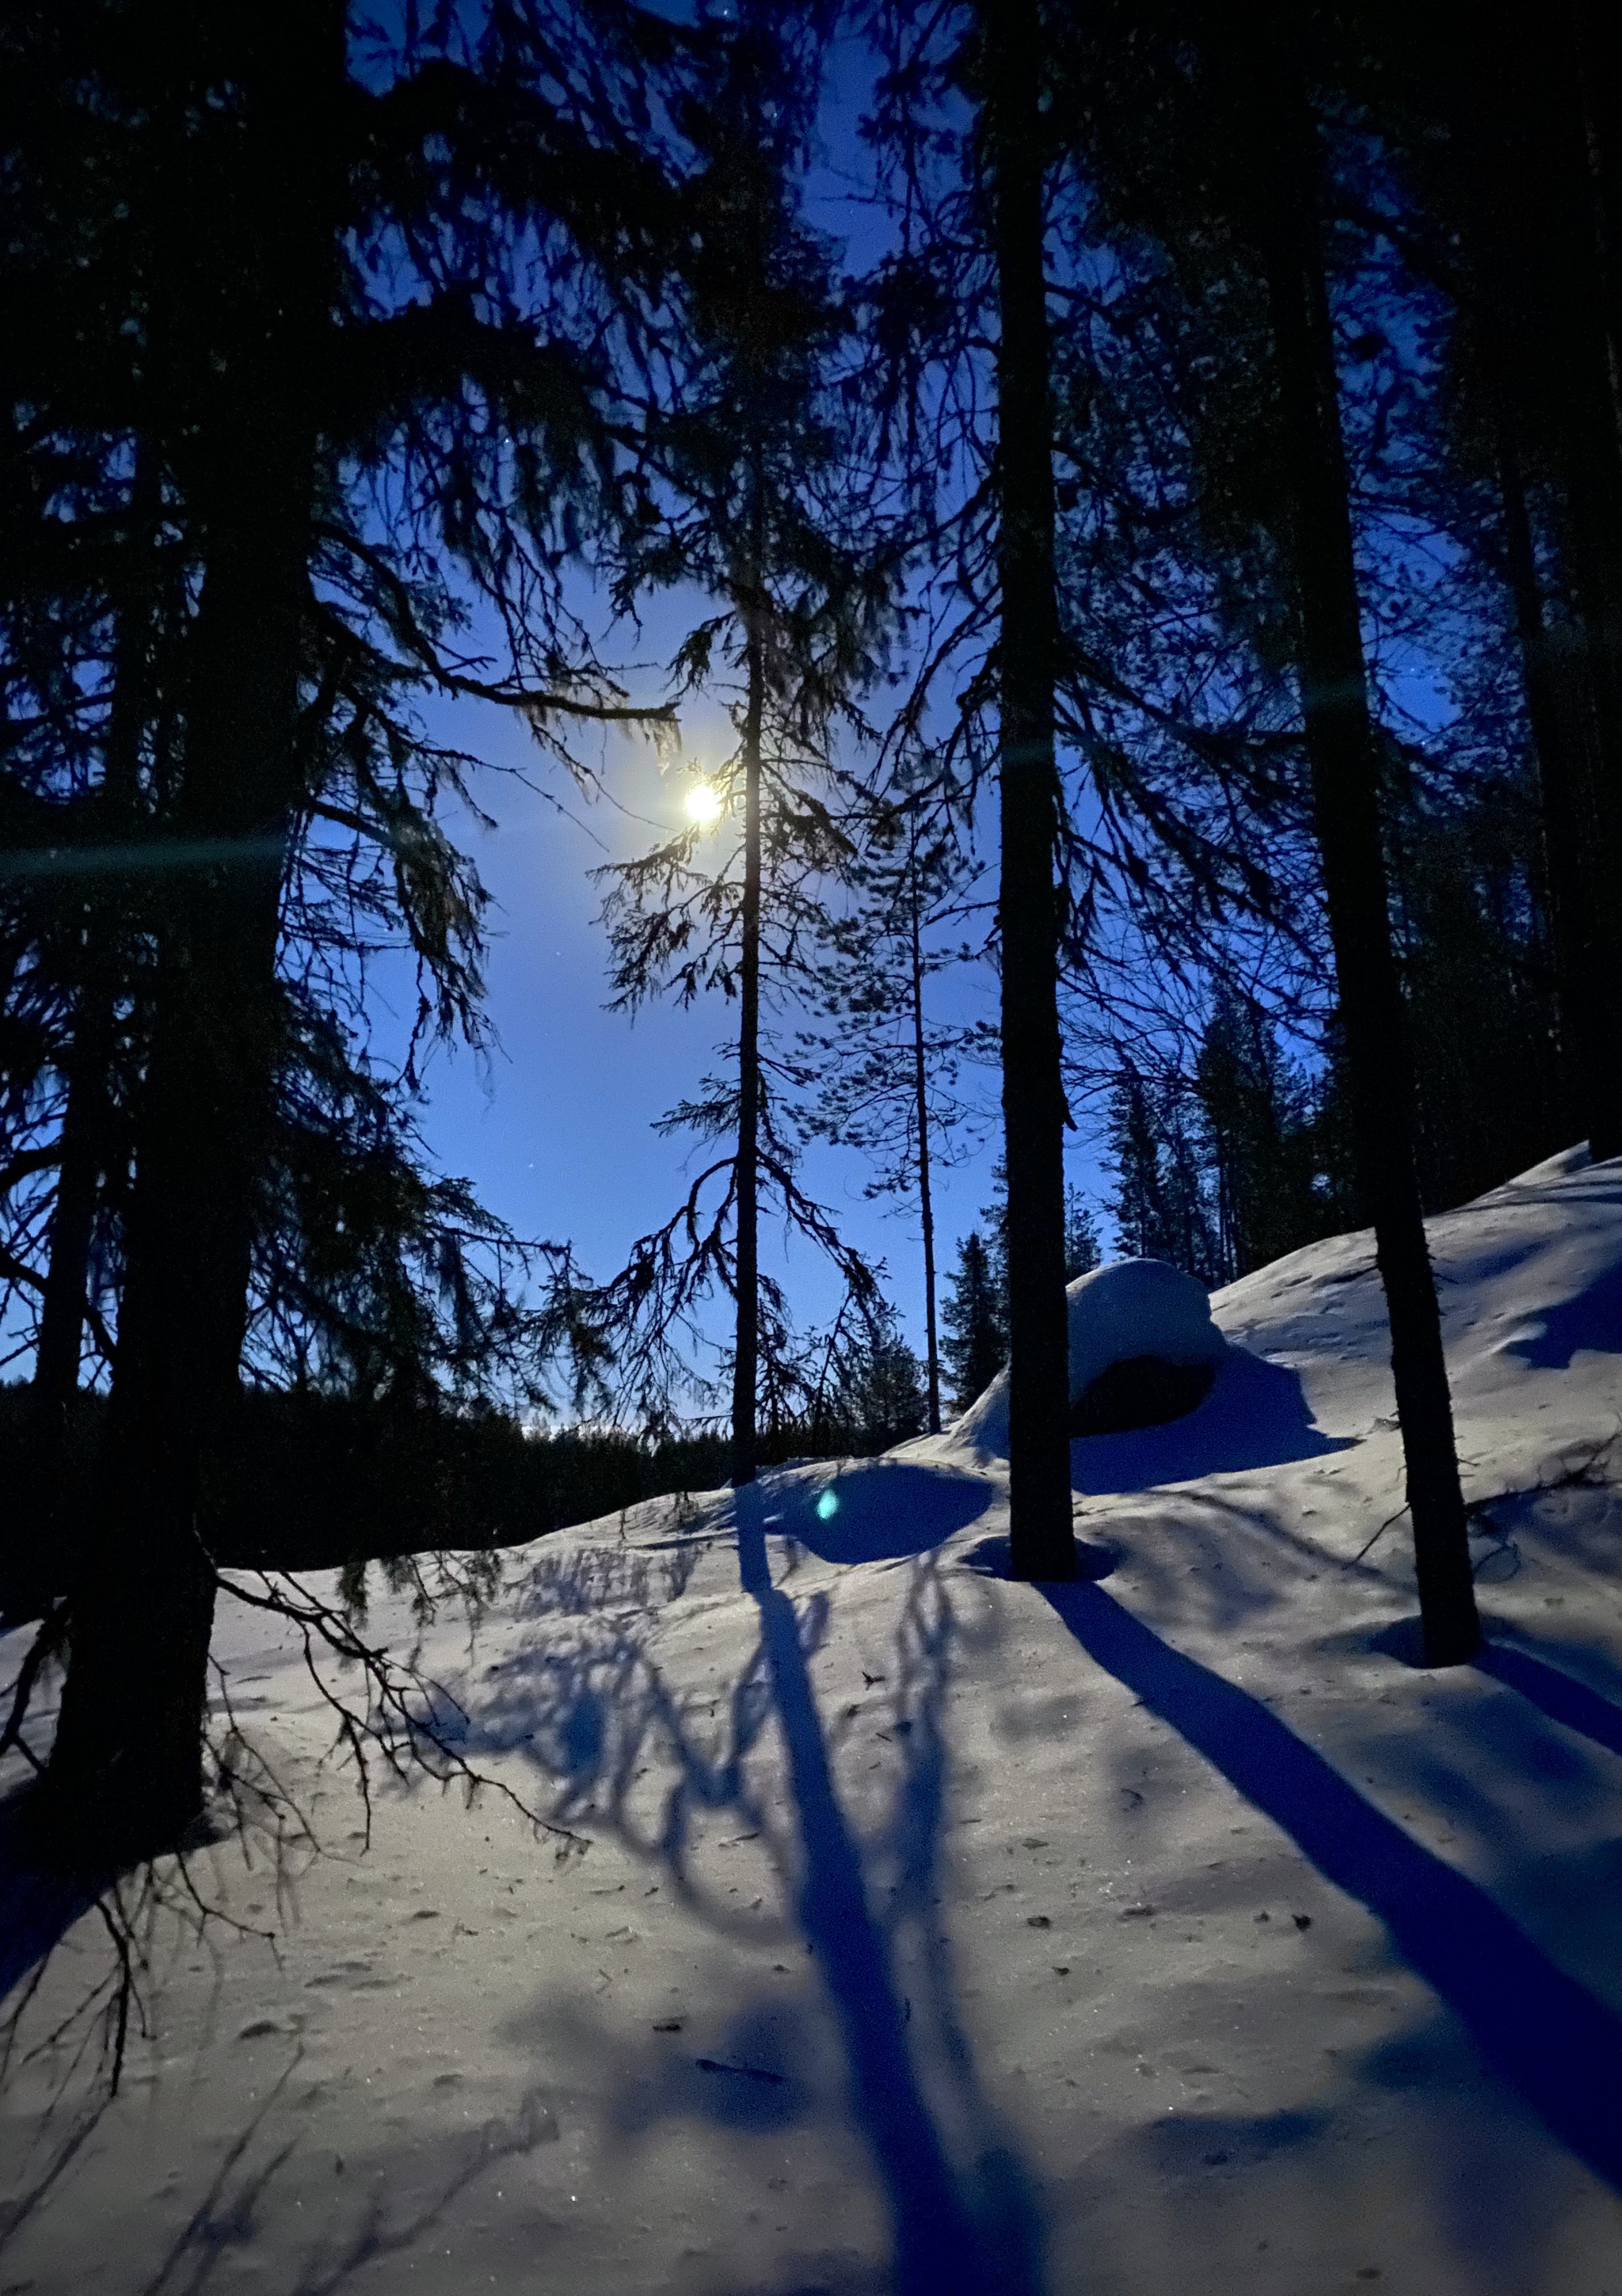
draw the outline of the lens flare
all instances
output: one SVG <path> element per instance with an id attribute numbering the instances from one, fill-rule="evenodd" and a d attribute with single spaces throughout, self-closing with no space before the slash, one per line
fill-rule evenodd
<path id="1" fill-rule="evenodd" d="M 815 1513 L 820 1521 L 827 1521 L 838 1512 L 839 1501 L 836 1494 L 832 1488 L 825 1488 L 818 1497 L 815 1507 Z"/>
<path id="2" fill-rule="evenodd" d="M 717 821 L 723 810 L 722 796 L 711 782 L 697 781 L 689 787 L 684 799 L 685 809 L 690 819 L 700 827 L 709 826 Z"/>

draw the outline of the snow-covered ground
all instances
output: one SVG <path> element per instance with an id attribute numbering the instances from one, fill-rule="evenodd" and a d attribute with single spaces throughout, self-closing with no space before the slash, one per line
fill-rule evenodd
<path id="1" fill-rule="evenodd" d="M 1622 2296 L 1622 1521 L 1604 1447 L 1622 1429 L 1622 1168 L 1560 1158 L 1432 1226 L 1469 1496 L 1494 1500 L 1475 1545 L 1493 1644 L 1479 1665 L 1432 1676 L 1405 1663 L 1400 1624 L 1414 1609 L 1379 1292 L 1366 1235 L 1307 1250 L 1217 1295 L 1213 1314 L 1232 1345 L 1208 1400 L 1178 1424 L 1075 1446 L 1078 1526 L 1109 1575 L 1048 1594 L 996 1576 L 1006 1483 L 996 1455 L 951 1435 L 838 1473 L 812 1468 L 586 1526 L 508 1557 L 507 1591 L 476 1632 L 447 1615 L 422 1631 L 422 1660 L 465 1706 L 463 1751 L 587 1845 L 561 1861 L 497 1795 L 472 1806 L 425 1783 L 379 1796 L 370 1850 L 317 1695 L 264 1616 L 225 1604 L 217 1644 L 240 1717 L 311 1811 L 324 1849 L 283 1874 L 222 1845 L 197 1874 L 249 1927 L 198 1945 L 159 1923 L 145 2036 L 111 2105 L 46 2038 L 107 1958 L 94 1915 L 71 1928 L 47 1968 L 0 2098 L 0 2292 L 567 2292 L 851 2296 L 878 2291 L 1290 2296 L 1372 2286 L 1422 2296 Z M 412 1644 L 408 1608 L 377 1596 L 372 1628 Z M 14 1882 L 0 1896 L 14 1938 L 42 1915 Z"/>

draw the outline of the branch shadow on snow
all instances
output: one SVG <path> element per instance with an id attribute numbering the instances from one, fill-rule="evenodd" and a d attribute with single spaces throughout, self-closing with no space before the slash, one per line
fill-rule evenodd
<path id="1" fill-rule="evenodd" d="M 906 2031 L 910 2015 L 899 1991 L 887 1940 L 870 1912 L 861 1853 L 841 1811 L 791 1598 L 772 1582 L 759 1496 L 744 1491 L 737 1508 L 741 1578 L 760 1613 L 762 1643 L 783 1742 L 804 1856 L 797 1900 L 800 1924 L 828 1988 L 844 2044 L 852 2104 L 886 2186 L 895 2228 L 894 2280 L 899 2296 L 938 2292 L 1034 2296 L 1039 2279 L 1039 2234 L 1033 2194 L 1012 2151 L 1001 2144 L 982 2154 L 964 2178 L 948 2159 L 913 2065 Z M 935 1717 L 908 1781 L 905 1814 L 916 1841 L 930 1846 L 938 1834 L 944 1791 L 944 1747 Z M 968 2077 L 967 2045 L 954 2016 L 948 2045 L 961 2076 Z"/>
<path id="2" fill-rule="evenodd" d="M 1214 1384 L 1204 1400 L 1182 1418 L 1125 1433 L 1079 1438 L 1071 1445 L 1072 1486 L 1092 1496 L 1131 1492 L 1220 1474 L 1286 1464 L 1344 1450 L 1355 1439 L 1327 1436 L 1314 1422 L 1298 1373 L 1231 1344 L 1221 1359 Z"/>
<path id="3" fill-rule="evenodd" d="M 355 2173 L 322 2205 L 324 2177 L 311 2175 L 313 2147 L 302 2130 L 284 2137 L 277 2107 L 299 2102 L 288 2094 L 297 2058 L 283 2072 L 215 2167 L 191 2214 L 140 2291 L 140 2296 L 204 2296 L 217 2277 L 233 2284 L 261 2238 L 274 2243 L 274 2215 L 291 2231 L 290 2212 L 297 2212 L 297 2231 L 285 2251 L 284 2296 L 332 2296 L 390 2259 L 414 2271 L 419 2256 L 457 2223 L 457 2211 L 492 2173 L 556 2138 L 552 2115 L 531 2095 L 523 2097 L 512 2119 L 496 2119 L 432 2145 L 414 2144 L 408 2163 L 381 2154 L 377 2177 L 369 2179 L 357 2158 Z M 425 2188 L 402 2198 L 405 2170 Z M 299 2182 L 312 2204 L 291 2189 Z"/>
<path id="4" fill-rule="evenodd" d="M 345 2180 L 335 2182 L 325 2147 L 311 2138 L 302 2109 L 322 2093 L 319 2081 L 295 2094 L 303 2053 L 299 2048 L 282 2068 L 201 2182 L 189 2211 L 140 2285 L 140 2296 L 205 2296 L 219 2278 L 238 2286 L 244 2260 L 250 2268 L 272 2259 L 281 2296 L 334 2296 L 389 2259 L 414 2270 L 419 2253 L 431 2250 L 479 2186 L 502 2167 L 557 2141 L 557 2122 L 537 2091 L 522 2095 L 514 2112 L 429 2140 L 418 2134 L 402 2152 L 355 2152 Z M 28 2157 L 11 2198 L 0 2202 L 0 2286 L 32 2289 L 36 2280 L 7 2278 L 17 2243 L 35 2228 L 42 2209 L 53 2202 L 65 2216 L 86 2203 L 69 2181 L 80 2154 L 117 2108 L 105 2086 L 95 2083 L 89 2101 L 67 2112 L 56 2103 L 37 2117 Z M 188 2176 L 209 2158 L 207 2145 L 176 2153 Z"/>
<path id="5" fill-rule="evenodd" d="M 966 1632 L 962 1593 L 928 1553 L 912 1560 L 884 1673 L 865 1702 L 821 1713 L 810 1674 L 831 1616 L 825 1588 L 796 1599 L 773 1582 L 768 1540 L 785 1532 L 780 1478 L 737 1496 L 738 1551 L 743 1590 L 758 1615 L 759 1641 L 727 1679 L 684 1689 L 666 1677 L 649 1650 L 646 1615 L 618 1607 L 605 1568 L 602 1607 L 592 1617 L 565 1614 L 496 1672 L 469 1705 L 469 1728 L 484 1749 L 522 1751 L 555 1785 L 558 1814 L 615 1835 L 712 1934 L 749 1952 L 798 1945 L 823 1997 L 750 1986 L 745 1964 L 722 2020 L 624 2055 L 612 2118 L 621 2137 L 634 2138 L 668 2120 L 694 2120 L 741 2140 L 809 2128 L 818 2116 L 854 2132 L 872 2160 L 892 2229 L 885 2286 L 897 2296 L 1042 2296 L 1042 2222 L 1028 2175 L 979 2082 L 958 2008 L 950 1947 L 940 1928 L 942 1842 L 950 1767 L 943 1716 L 954 1656 Z M 733 1826 L 774 1870 L 782 1912 L 744 1910 L 743 1898 L 706 1882 L 707 1842 Z M 861 1815 L 842 1804 L 838 1770 L 884 1724 L 884 1769 L 866 1765 Z M 985 1505 L 985 1485 L 965 1475 L 930 1527 L 941 1538 Z M 807 2287 L 852 2286 L 846 2259 L 823 2254 L 799 2259 Z M 880 1500 L 897 1489 L 895 1467 L 851 1478 L 881 1529 Z M 557 2046 L 557 2013 L 542 2010 L 512 2038 Z M 601 2050 L 602 2037 L 577 2018 L 578 2041 Z"/>
<path id="6" fill-rule="evenodd" d="M 1616 2190 L 1622 2191 L 1622 2124 L 1615 2107 L 1622 2070 L 1622 2019 L 1556 1966 L 1491 1898 L 1370 1804 L 1341 1775 L 1259 1702 L 1206 1667 L 1169 1647 L 1100 1587 L 1045 1585 L 1041 1591 L 1080 1646 L 1215 1767 L 1248 1800 L 1287 1832 L 1315 1868 L 1383 1922 L 1398 1952 L 1467 2027 L 1483 2055 L 1573 2153 Z"/>

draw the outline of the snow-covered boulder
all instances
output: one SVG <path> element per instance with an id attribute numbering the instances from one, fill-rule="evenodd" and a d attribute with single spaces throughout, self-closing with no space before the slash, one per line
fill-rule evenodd
<path id="1" fill-rule="evenodd" d="M 1112 1262 L 1077 1278 L 1068 1286 L 1069 1397 L 1071 1406 L 1095 1379 L 1116 1365 L 1146 1358 L 1178 1365 L 1215 1365 L 1226 1344 L 1211 1318 L 1207 1292 L 1195 1279 L 1165 1261 L 1134 1258 Z M 1008 1438 L 1008 1374 L 1005 1368 L 962 1417 L 953 1433 L 979 1449 L 1006 1455 Z"/>

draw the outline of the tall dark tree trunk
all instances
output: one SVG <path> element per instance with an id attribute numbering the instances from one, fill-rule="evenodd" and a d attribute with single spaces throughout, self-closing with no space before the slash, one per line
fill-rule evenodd
<path id="1" fill-rule="evenodd" d="M 82 1565 L 82 1533 L 72 1451 L 93 1247 L 112 1131 L 111 1070 L 117 1035 L 115 970 L 95 922 L 86 933 L 67 1073 L 68 1089 L 57 1150 L 60 1156 L 32 1381 L 17 1521 L 26 1526 L 26 1541 L 12 1578 L 12 1598 L 25 1616 L 71 1587 Z"/>
<path id="2" fill-rule="evenodd" d="M 1044 287 L 1042 141 L 1038 92 L 1042 40 L 1036 0 L 1000 0 L 982 12 L 987 71 L 987 138 L 1000 314 L 998 357 L 1000 783 L 1003 1100 L 1008 1208 L 1011 1559 L 1016 1578 L 1071 1578 L 1076 1568 L 1069 1466 L 1068 1322 L 1064 1270 L 1063 1136 L 1066 1118 L 1057 1000 L 1061 912 L 1055 870 L 1061 800 L 1053 734 L 1057 626 L 1048 327 Z"/>
<path id="3" fill-rule="evenodd" d="M 1512 601 L 1528 723 L 1536 760 L 1553 959 L 1561 1024 L 1563 1086 L 1568 1111 L 1589 1139 L 1603 1138 L 1614 1121 L 1609 1104 L 1622 1086 L 1622 1045 L 1607 1043 L 1618 1035 L 1619 983 L 1606 984 L 1598 975 L 1585 851 L 1585 760 L 1571 737 L 1569 711 L 1562 710 L 1561 668 L 1545 617 L 1517 446 L 1507 415 L 1500 410 L 1497 420 L 1497 454 L 1507 576 Z"/>
<path id="4" fill-rule="evenodd" d="M 1609 340 L 1609 366 L 1618 430 L 1622 435 L 1622 18 L 1612 0 L 1576 0 L 1574 47 L 1581 95 L 1585 143 L 1591 180 L 1604 324 Z"/>
<path id="5" fill-rule="evenodd" d="M 282 878 L 301 787 L 297 687 L 315 463 L 310 390 L 327 321 L 333 206 L 322 200 L 323 160 L 336 152 L 335 123 L 325 106 L 342 82 L 342 12 L 336 0 L 292 0 L 245 64 L 241 260 L 253 302 L 231 316 L 211 422 L 193 472 L 192 500 L 204 533 L 205 580 L 189 644 L 185 745 L 174 827 L 180 840 L 218 849 L 222 858 L 175 879 L 161 938 L 151 1050 L 140 1106 L 115 1370 L 90 1554 L 71 1605 L 70 1661 L 55 1742 L 37 1808 L 46 1841 L 58 1857 L 100 1866 L 171 1845 L 201 1811 L 208 1659 L 217 1581 L 202 1534 L 210 1472 L 236 1410 L 260 1160 L 272 1121 L 281 1008 L 275 973 Z"/>
<path id="6" fill-rule="evenodd" d="M 1477 41 L 1461 19 L 1448 45 L 1454 79 L 1450 126 L 1462 172 L 1466 237 L 1474 278 L 1474 337 L 1495 430 L 1505 550 L 1530 730 L 1537 757 L 1553 948 L 1561 1012 L 1565 1079 L 1572 1119 L 1602 1157 L 1622 1128 L 1622 948 L 1618 942 L 1618 894 L 1608 880 L 1602 810 L 1595 768 L 1603 765 L 1585 631 L 1547 624 L 1525 492 L 1523 444 L 1541 440 L 1569 492 L 1574 472 L 1566 394 L 1567 362 L 1585 359 L 1580 340 L 1556 349 L 1572 332 L 1588 333 L 1587 365 L 1593 366 L 1597 314 L 1580 315 L 1584 294 L 1572 287 L 1569 217 L 1586 213 L 1586 176 L 1569 150 L 1564 171 L 1550 162 L 1547 146 L 1561 112 L 1559 58 L 1528 87 L 1507 76 L 1503 44 Z M 1569 142 L 1573 97 L 1564 99 Z M 1551 399 L 1551 363 L 1561 377 Z"/>
<path id="7" fill-rule="evenodd" d="M 735 1172 L 736 1210 L 736 1314 L 732 1407 L 732 1481 L 741 1487 L 754 1480 L 758 1461 L 758 1410 L 759 1343 L 758 1247 L 759 1138 L 761 1107 L 760 1033 L 760 976 L 762 795 L 761 747 L 765 695 L 765 657 L 758 595 L 751 594 L 746 606 L 746 699 L 742 739 L 744 770 L 744 875 L 741 924 L 738 1128 Z"/>
<path id="8" fill-rule="evenodd" d="M 923 998 L 924 973 L 914 831 L 911 885 L 910 948 L 911 957 L 911 999 L 919 1191 L 924 1264 L 926 1326 L 926 1367 L 929 1432 L 938 1435 L 941 1431 L 940 1382 L 927 1062 Z"/>
<path id="9" fill-rule="evenodd" d="M 90 1256 L 110 1125 L 110 1074 L 115 1042 L 114 988 L 93 927 L 87 934 L 67 1070 L 68 1089 L 58 1148 L 60 1160 L 32 1384 L 33 1440 L 39 1495 L 49 1505 L 78 1385 L 86 1311 Z"/>
<path id="10" fill-rule="evenodd" d="M 1392 942 L 1335 363 L 1319 227 L 1320 163 L 1317 135 L 1295 45 L 1296 29 L 1278 8 L 1249 57 L 1252 102 L 1237 114 L 1256 190 L 1256 224 L 1270 292 L 1299 629 L 1301 703 L 1338 983 L 1359 1178 L 1373 1218 L 1378 1263 L 1387 1299 L 1427 1660 L 1437 1666 L 1468 1660 L 1479 1641 L 1445 1357 L 1414 1160 L 1415 1094 L 1401 988 Z"/>
<path id="11" fill-rule="evenodd" d="M 103 1174 L 112 1146 L 113 1077 L 125 949 L 118 902 L 105 898 L 86 914 L 66 1077 L 68 1088 L 59 1145 L 61 1156 L 32 1388 L 31 1461 L 38 1536 L 48 1541 L 56 1525 L 71 1410 L 76 1400 L 87 1306 L 90 1260 Z M 154 603 L 150 578 L 137 572 L 128 579 L 119 632 L 99 809 L 106 843 L 116 844 L 134 831 L 142 741 L 150 716 Z M 151 453 L 142 452 L 132 494 L 130 558 L 136 568 L 151 564 L 159 499 Z"/>
<path id="12" fill-rule="evenodd" d="M 1607 323 L 1607 264 L 1577 28 L 1572 14 L 1560 14 L 1541 46 L 1544 78 L 1532 105 L 1537 129 L 1529 149 L 1533 181 L 1525 188 L 1548 219 L 1547 243 L 1538 250 L 1552 299 L 1548 339 L 1541 347 L 1544 381 L 1565 496 L 1567 558 L 1582 630 L 1594 734 L 1592 821 L 1591 923 L 1595 962 L 1592 1007 L 1598 1023 L 1589 1145 L 1596 1161 L 1622 1153 L 1622 1024 L 1618 986 L 1622 980 L 1622 441 L 1613 359 L 1616 349 Z M 1512 109 L 1515 92 L 1501 85 L 1498 102 Z"/>
<path id="13" fill-rule="evenodd" d="M 1574 447 L 1567 461 L 1566 493 L 1568 554 L 1582 629 L 1582 671 L 1592 706 L 1591 804 L 1585 808 L 1587 918 L 1591 962 L 1586 974 L 1587 1010 L 1593 1024 L 1585 1096 L 1590 1151 L 1596 1162 L 1622 1154 L 1622 559 L 1618 554 L 1622 530 L 1612 533 L 1612 517 L 1622 518 L 1622 487 L 1608 507 L 1596 498 L 1597 463 L 1612 459 L 1607 452 L 1596 456 L 1592 440 Z"/>
<path id="14" fill-rule="evenodd" d="M 90 1554 L 72 1603 L 70 1664 L 46 1786 L 47 1815 L 59 1846 L 93 1856 L 132 1856 L 173 1841 L 199 1813 L 202 1794 L 202 1726 L 215 1573 L 201 1532 L 208 1464 L 225 1438 L 234 1406 L 245 1317 L 258 1148 L 268 1130 L 278 1037 L 275 970 L 280 882 L 297 783 L 295 728 L 299 632 L 311 477 L 309 448 L 268 408 L 263 422 L 241 434 L 227 485 L 236 497 L 213 518 L 206 579 L 194 638 L 193 706 L 179 814 L 184 836 L 234 844 L 242 857 L 211 867 L 177 898 L 160 958 L 152 1046 L 126 1231 L 126 1271 L 109 1425 Z"/>

